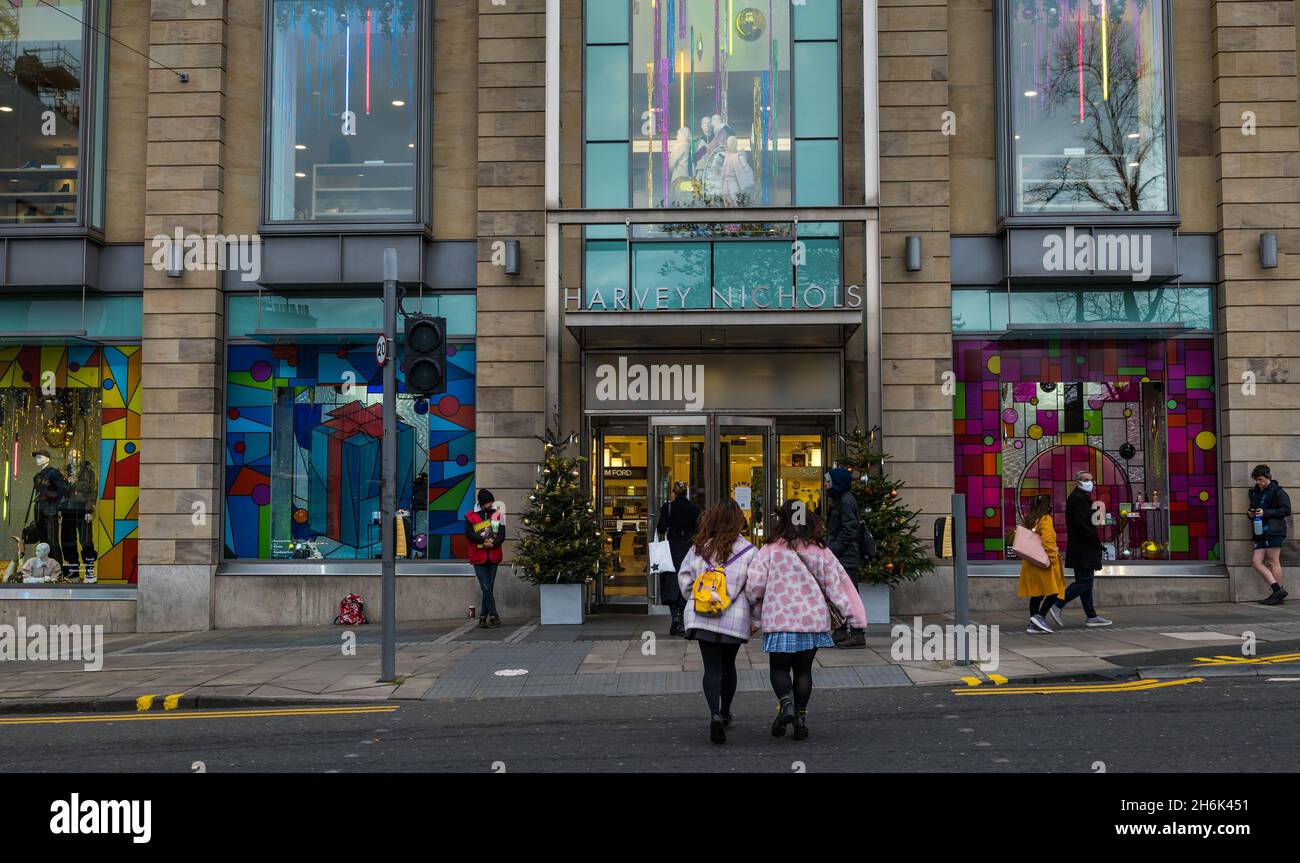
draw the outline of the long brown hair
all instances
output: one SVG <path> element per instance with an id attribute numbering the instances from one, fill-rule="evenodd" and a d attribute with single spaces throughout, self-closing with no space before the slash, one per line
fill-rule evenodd
<path id="1" fill-rule="evenodd" d="M 1023 518 L 1024 525 L 1032 530 L 1043 516 L 1050 514 L 1052 506 L 1051 496 L 1047 494 L 1039 494 L 1032 498 L 1030 505 Z"/>
<path id="2" fill-rule="evenodd" d="M 741 509 L 734 499 L 728 498 L 706 510 L 701 518 L 693 541 L 695 553 L 708 563 L 714 565 L 723 564 L 730 555 L 733 545 L 745 527 L 745 520 Z"/>
<path id="3" fill-rule="evenodd" d="M 792 497 L 785 502 L 777 513 L 775 525 L 771 539 L 783 541 L 792 548 L 811 546 L 824 546 L 824 524 L 820 516 L 803 501 Z"/>

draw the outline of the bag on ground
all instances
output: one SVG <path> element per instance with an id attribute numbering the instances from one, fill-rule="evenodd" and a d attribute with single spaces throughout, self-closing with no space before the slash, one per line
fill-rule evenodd
<path id="1" fill-rule="evenodd" d="M 349 594 L 340 601 L 339 612 L 333 621 L 337 625 L 363 625 L 368 622 L 364 613 L 364 603 L 361 596 L 354 594 Z"/>

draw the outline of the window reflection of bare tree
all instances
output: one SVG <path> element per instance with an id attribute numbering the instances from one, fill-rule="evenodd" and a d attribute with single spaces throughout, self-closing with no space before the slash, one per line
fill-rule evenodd
<path id="1" fill-rule="evenodd" d="M 1177 316 L 1177 292 L 1175 287 L 1162 285 L 1150 290 L 1065 290 L 1021 295 L 1019 303 L 1030 314 L 1014 316 L 1016 320 L 1022 319 L 1041 322 L 1072 321 L 1077 323 L 1104 322 L 1145 323 L 1174 320 Z"/>
<path id="2" fill-rule="evenodd" d="M 1076 116 L 1074 123 L 1082 126 L 1077 141 L 1087 147 L 1087 158 L 1064 156 L 1042 162 L 1042 175 L 1033 179 L 1023 191 L 1025 209 L 1042 209 L 1054 204 L 1074 204 L 1089 202 L 1110 211 L 1139 211 L 1163 201 L 1165 129 L 1163 98 L 1146 98 L 1132 30 L 1115 18 L 1110 28 L 1109 98 L 1104 98 L 1100 21 L 1086 22 L 1083 55 L 1084 110 L 1082 123 Z M 1069 21 L 1063 21 L 1052 49 L 1051 78 L 1047 94 L 1051 111 L 1057 116 L 1074 114 L 1079 103 L 1079 61 L 1076 31 Z M 1161 86 L 1147 82 L 1145 88 Z M 1127 137 L 1140 132 L 1139 138 Z"/>

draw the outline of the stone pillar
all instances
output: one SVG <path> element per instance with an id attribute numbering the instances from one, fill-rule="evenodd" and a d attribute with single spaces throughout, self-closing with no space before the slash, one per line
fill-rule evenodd
<path id="1" fill-rule="evenodd" d="M 949 137 L 942 134 L 943 113 L 950 109 L 948 86 L 948 5 L 947 0 L 879 0 L 879 34 L 881 186 L 882 380 L 868 384 L 881 386 L 885 452 L 889 453 L 888 472 L 908 484 L 904 493 L 909 507 L 926 512 L 922 534 L 929 530 L 929 518 L 948 512 L 953 485 L 952 397 L 943 391 L 943 374 L 952 368 L 949 236 Z M 941 568 L 920 581 L 907 583 L 894 591 L 894 613 L 933 612 L 952 608 L 951 568 Z M 905 267 L 905 236 L 920 235 L 922 246 L 922 271 L 910 274 Z"/>
<path id="2" fill-rule="evenodd" d="M 182 84 L 171 70 L 153 68 L 149 73 L 146 159 L 142 432 L 141 453 L 138 630 L 143 631 L 205 630 L 211 626 L 213 579 L 220 552 L 220 511 L 223 308 L 219 270 L 186 272 L 178 280 L 151 266 L 153 236 L 171 235 L 178 226 L 186 235 L 222 234 L 222 172 L 226 21 L 226 0 L 210 0 L 199 6 L 188 0 L 151 0 L 149 53 L 155 60 L 188 73 L 190 82 Z"/>
<path id="3" fill-rule="evenodd" d="M 1231 574 L 1234 600 L 1258 599 L 1266 595 L 1264 580 L 1251 569 L 1251 532 L 1247 518 L 1249 475 L 1255 464 L 1268 463 L 1276 479 L 1293 489 L 1293 499 L 1300 506 L 1300 275 L 1300 128 L 1297 113 L 1295 2 L 1213 1 L 1212 8 L 1216 153 L 1218 158 L 1220 255 L 1218 302 L 1219 397 L 1222 421 L 1220 445 L 1224 484 L 1225 558 Z M 1277 269 L 1261 269 L 1258 254 L 1261 233 L 1276 233 L 1279 248 Z M 1290 591 L 1300 591 L 1295 541 L 1284 547 L 1283 559 Z"/>
<path id="4" fill-rule="evenodd" d="M 541 444 L 534 436 L 544 433 L 544 386 L 545 380 L 543 310 L 545 55 L 545 0 L 513 0 L 505 5 L 480 2 L 478 20 L 478 189 L 478 334 L 477 487 L 491 489 L 511 513 L 521 513 L 526 492 L 533 488 L 535 463 L 541 460 Z M 495 243 L 507 240 L 520 241 L 520 275 L 510 276 L 492 261 Z"/>

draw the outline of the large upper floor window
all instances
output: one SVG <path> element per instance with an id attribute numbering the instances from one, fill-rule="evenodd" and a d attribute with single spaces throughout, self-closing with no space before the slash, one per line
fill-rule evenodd
<path id="1" fill-rule="evenodd" d="M 723 0 L 586 0 L 584 24 L 584 206 L 621 208 L 804 206 L 840 204 L 840 5 L 838 0 L 779 0 L 767 3 Z M 592 228 L 587 235 L 613 236 Z"/>
<path id="2" fill-rule="evenodd" d="M 1004 81 L 1010 126 L 1007 143 L 1011 157 L 1005 168 L 1011 207 L 1008 215 L 1095 213 L 1172 212 L 1166 89 L 1166 0 L 1004 0 Z"/>
<path id="3" fill-rule="evenodd" d="M 267 193 L 269 222 L 422 222 L 419 163 L 422 96 L 420 50 L 424 17 L 419 0 L 272 0 L 269 13 L 271 39 Z"/>
<path id="4" fill-rule="evenodd" d="M 101 222 L 102 202 L 86 210 L 89 201 L 101 199 L 98 177 L 102 151 L 102 121 L 93 125 L 101 134 L 91 137 L 86 134 L 92 116 L 102 107 L 104 75 L 91 75 L 90 69 L 102 66 L 106 56 L 102 38 L 90 39 L 87 15 L 98 15 L 102 30 L 106 30 L 107 2 L 96 3 L 85 0 L 9 0 L 0 4 L 0 225 Z M 94 196 L 85 195 L 86 182 L 92 183 Z M 93 157 L 87 166 L 87 149 Z"/>

